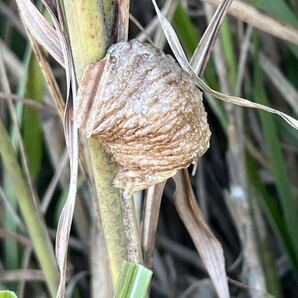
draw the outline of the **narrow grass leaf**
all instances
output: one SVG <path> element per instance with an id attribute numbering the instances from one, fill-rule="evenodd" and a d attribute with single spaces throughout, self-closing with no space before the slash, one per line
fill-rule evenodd
<path id="1" fill-rule="evenodd" d="M 286 164 L 281 147 L 274 119 L 269 115 L 260 112 L 260 117 L 267 147 L 273 174 L 274 174 L 277 189 L 280 199 L 280 205 L 281 205 L 285 222 L 290 237 L 295 248 L 296 259 L 296 263 L 298 263 L 298 241 L 296 229 L 298 225 L 298 215 L 296 202 Z M 267 104 L 267 96 L 262 83 L 263 80 L 258 57 L 257 55 L 255 59 L 254 95 L 260 98 L 261 102 Z"/>
<path id="2" fill-rule="evenodd" d="M 22 19 L 26 27 L 32 35 L 53 57 L 59 64 L 64 65 L 64 60 L 63 53 L 60 46 L 59 38 L 55 30 L 47 21 L 44 17 L 30 0 L 16 0 Z"/>
<path id="3" fill-rule="evenodd" d="M 29 165 L 33 178 L 36 179 L 39 174 L 41 166 L 42 154 L 42 138 L 41 125 L 39 115 L 39 111 L 34 108 L 35 107 L 25 106 L 23 113 L 23 125 L 24 143 L 26 150 Z M 37 60 L 34 55 L 31 55 L 29 64 L 28 69 L 28 78 L 26 84 L 25 97 L 33 99 L 37 102 L 41 101 L 44 95 L 44 80 L 39 66 Z"/>
<path id="4" fill-rule="evenodd" d="M 152 271 L 143 266 L 139 264 L 123 261 L 123 262 L 119 277 L 116 287 L 115 291 L 114 298 L 142 298 L 146 297 L 148 289 L 151 279 L 152 275 Z"/>
<path id="5" fill-rule="evenodd" d="M 279 133 L 285 141 L 288 144 L 292 146 L 291 149 L 298 153 L 298 134 L 290 127 L 285 123 L 284 122 L 280 122 L 278 126 L 278 131 Z"/>
<path id="6" fill-rule="evenodd" d="M 69 190 L 66 202 L 61 213 L 57 229 L 56 244 L 55 248 L 57 261 L 60 272 L 60 280 L 57 294 L 57 298 L 65 298 L 66 271 L 67 267 L 67 251 L 69 240 L 71 227 L 75 205 L 78 185 L 79 148 L 78 131 L 73 119 L 75 118 L 73 106 L 73 102 L 76 98 L 76 91 L 77 89 L 74 66 L 72 60 L 72 55 L 67 41 L 61 29 L 61 26 L 46 1 L 42 0 L 51 17 L 54 24 L 62 51 L 65 65 L 67 88 L 66 106 L 64 114 L 64 129 L 65 139 L 70 161 L 70 181 Z"/>
<path id="7" fill-rule="evenodd" d="M 214 44 L 217 38 L 220 27 L 227 13 L 228 9 L 231 4 L 233 0 L 223 0 L 216 10 L 211 20 L 200 41 L 193 55 L 190 63 L 192 66 L 195 73 L 197 73 L 199 77 L 203 74 L 207 63 L 208 63 L 211 52 Z"/>
<path id="8" fill-rule="evenodd" d="M 201 33 L 197 27 L 192 24 L 192 21 L 190 17 L 185 10 L 185 9 L 181 3 L 178 3 L 173 19 L 174 26 L 177 32 L 179 39 L 188 53 L 191 54 L 195 51 L 197 47 L 201 37 Z"/>
<path id="9" fill-rule="evenodd" d="M 142 222 L 142 244 L 144 259 L 144 263 L 147 267 L 151 268 L 153 264 L 153 257 L 155 249 L 155 243 L 156 233 L 159 216 L 161 201 L 166 181 L 160 184 L 154 185 L 148 188 L 145 203 L 143 210 L 144 210 L 144 214 Z"/>
<path id="10" fill-rule="evenodd" d="M 225 261 L 222 247 L 218 240 L 216 239 L 205 220 L 198 206 L 195 198 L 193 192 L 187 171 L 188 170 L 180 170 L 174 178 L 176 184 L 175 199 L 175 205 L 180 216 L 193 240 L 199 254 L 209 274 L 217 294 L 221 298 L 230 298 L 227 279 L 225 268 Z"/>
<path id="11" fill-rule="evenodd" d="M 270 5 L 268 5 L 268 0 L 256 0 L 255 2 L 255 6 L 260 9 L 271 15 L 284 21 L 293 26 L 294 26 L 298 27 L 298 21 L 297 17 L 294 12 L 284 0 L 275 0 L 271 2 L 270 1 Z"/>
<path id="12" fill-rule="evenodd" d="M 297 265 L 295 253 L 295 249 L 291 240 L 286 226 L 284 222 L 284 219 L 281 208 L 279 207 L 278 203 L 268 192 L 266 188 L 261 179 L 256 163 L 250 155 L 248 155 L 247 160 L 247 168 L 250 179 L 254 187 L 258 193 L 258 199 L 263 210 L 271 226 L 277 237 L 281 241 L 286 252 L 297 273 Z"/>
<path id="13" fill-rule="evenodd" d="M 152 0 L 159 19 L 162 27 L 166 36 L 168 42 L 173 52 L 181 67 L 187 72 L 188 72 L 201 90 L 221 100 L 241 106 L 263 110 L 272 113 L 279 115 L 282 118 L 291 126 L 298 130 L 298 121 L 292 117 L 282 112 L 264 105 L 253 102 L 239 97 L 226 95 L 220 92 L 216 91 L 211 88 L 202 80 L 196 75 L 189 63 L 184 52 L 177 36 L 174 30 L 171 25 L 167 20 L 162 14 L 157 5 L 155 0 Z"/>

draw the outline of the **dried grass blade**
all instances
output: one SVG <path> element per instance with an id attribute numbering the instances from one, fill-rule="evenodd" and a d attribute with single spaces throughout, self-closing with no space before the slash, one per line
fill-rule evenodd
<path id="1" fill-rule="evenodd" d="M 56 256 L 61 276 L 58 290 L 57 297 L 62 298 L 65 296 L 66 269 L 67 253 L 67 249 L 74 210 L 77 191 L 78 169 L 78 131 L 76 127 L 74 127 L 72 120 L 73 113 L 72 112 L 72 106 L 70 103 L 67 107 L 65 115 L 65 137 L 69 153 L 70 161 L 70 173 L 71 171 L 69 191 L 66 203 L 61 213 L 59 221 L 57 230 L 56 243 Z"/>
<path id="2" fill-rule="evenodd" d="M 174 54 L 180 65 L 185 71 L 189 73 L 192 72 L 191 66 L 189 64 L 186 56 L 178 38 L 173 28 L 166 18 L 163 15 L 157 5 L 156 1 L 152 0 L 154 6 L 159 20 L 161 25 L 163 29 L 167 40 Z"/>
<path id="3" fill-rule="evenodd" d="M 73 106 L 73 102 L 76 98 L 76 90 L 77 90 L 74 66 L 72 62 L 72 56 L 70 48 L 59 23 L 54 14 L 46 2 L 43 0 L 42 1 L 50 14 L 54 24 L 59 40 L 63 54 L 65 65 L 67 88 L 66 106 L 64 116 L 64 131 L 66 143 L 70 161 L 70 183 L 69 190 L 66 202 L 61 213 L 57 229 L 56 244 L 56 256 L 58 265 L 60 272 L 60 279 L 57 298 L 65 298 L 65 291 L 67 259 L 67 251 L 73 217 L 78 185 L 79 148 L 78 133 L 78 129 L 75 124 L 73 119 L 75 119 Z"/>
<path id="4" fill-rule="evenodd" d="M 16 0 L 22 19 L 29 31 L 32 35 L 53 57 L 59 64 L 64 65 L 64 58 L 63 53 L 60 46 L 59 38 L 55 30 L 47 21 L 35 6 L 30 0 Z"/>
<path id="5" fill-rule="evenodd" d="M 164 182 L 159 184 L 152 186 L 147 190 L 147 194 L 144 207 L 144 213 L 142 225 L 142 244 L 144 259 L 144 264 L 149 268 L 151 268 L 153 263 L 153 257 L 155 246 L 155 238 L 158 220 L 162 196 L 166 182 Z"/>
<path id="6" fill-rule="evenodd" d="M 194 72 L 198 74 L 199 77 L 201 77 L 209 60 L 209 57 L 214 44 L 217 38 L 220 27 L 224 19 L 233 0 L 223 0 L 216 10 L 196 49 L 191 59 L 190 64 L 192 65 Z"/>
<path id="7" fill-rule="evenodd" d="M 253 5 L 243 1 L 234 1 L 230 7 L 228 13 L 233 16 L 242 21 L 264 32 L 266 32 L 281 39 L 297 45 L 298 45 L 298 31 L 296 27 L 292 26 L 287 23 L 280 21 L 266 14 L 260 10 L 254 7 Z M 219 4 L 221 0 L 201 0 L 214 6 Z M 268 5 L 268 7 L 272 7 L 275 5 Z"/>
<path id="8" fill-rule="evenodd" d="M 56 80 L 50 65 L 47 59 L 45 51 L 43 49 L 33 37 L 29 31 L 28 32 L 28 36 L 30 40 L 32 47 L 40 65 L 44 76 L 47 82 L 48 87 L 51 93 L 56 108 L 61 119 L 63 118 L 64 111 L 65 107 L 65 103 Z"/>
<path id="9" fill-rule="evenodd" d="M 217 98 L 227 102 L 235 104 L 240 106 L 252 108 L 262 110 L 269 112 L 273 114 L 276 114 L 282 118 L 290 125 L 297 130 L 298 130 L 298 121 L 294 118 L 280 111 L 261 104 L 256 103 L 249 100 L 245 99 L 239 97 L 226 95 L 220 92 L 216 91 L 212 89 L 203 81 L 194 74 L 192 76 L 196 82 L 197 86 L 204 91 Z"/>
<path id="10" fill-rule="evenodd" d="M 208 226 L 198 206 L 195 198 L 192 189 L 187 170 L 180 170 L 174 178 L 176 184 L 175 199 L 175 204 L 178 212 L 187 229 L 191 236 L 212 281 L 218 296 L 221 298 L 230 298 L 227 279 L 225 269 L 225 261 L 222 247 L 218 240 L 217 240 Z"/>
<path id="11" fill-rule="evenodd" d="M 280 111 L 239 97 L 226 95 L 220 92 L 216 91 L 212 89 L 201 79 L 196 75 L 189 63 L 177 36 L 172 26 L 162 14 L 157 5 L 155 0 L 152 0 L 158 16 L 160 22 L 166 36 L 168 42 L 173 52 L 181 67 L 187 72 L 188 72 L 201 90 L 221 100 L 241 106 L 246 107 L 263 110 L 278 115 L 286 121 L 291 126 L 298 130 L 298 121 L 292 117 Z"/>

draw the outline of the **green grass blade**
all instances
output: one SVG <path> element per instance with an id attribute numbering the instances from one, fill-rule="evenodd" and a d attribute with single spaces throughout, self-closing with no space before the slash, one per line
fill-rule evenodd
<path id="1" fill-rule="evenodd" d="M 225 59 L 226 59 L 229 71 L 229 82 L 233 89 L 235 89 L 237 82 L 237 63 L 235 58 L 236 56 L 234 48 L 234 44 L 233 40 L 232 31 L 230 27 L 229 20 L 230 19 L 226 18 L 223 23 L 220 31 L 223 48 Z"/>
<path id="2" fill-rule="evenodd" d="M 298 28 L 298 19 L 294 12 L 293 11 L 284 0 L 278 0 L 270 1 L 270 4 L 268 4 L 268 0 L 256 0 L 255 2 L 255 6 L 260 9 L 264 11 L 268 14 L 272 16 L 280 19 L 284 21 L 293 26 L 297 26 Z"/>
<path id="3" fill-rule="evenodd" d="M 297 208 L 293 191 L 284 156 L 281 147 L 281 142 L 277 133 L 277 127 L 272 115 L 260 111 L 259 113 L 263 132 L 268 151 L 268 155 L 274 177 L 275 178 L 276 186 L 280 201 L 280 205 L 282 208 L 283 215 L 289 236 L 295 248 L 295 262 L 297 267 L 298 259 L 298 239 L 297 235 L 298 217 Z M 263 83 L 263 79 L 261 70 L 257 55 L 256 54 L 254 69 L 254 97 L 259 103 L 269 105 L 269 102 L 267 98 Z"/>
<path id="4" fill-rule="evenodd" d="M 279 136 L 280 134 L 283 138 L 286 144 L 288 144 L 293 147 L 290 149 L 298 153 L 298 136 L 297 132 L 290 128 L 286 123 L 280 122 L 278 124 L 278 128 Z"/>
<path id="5" fill-rule="evenodd" d="M 0 298 L 17 298 L 16 294 L 14 292 L 10 291 L 0 291 Z"/>
<path id="6" fill-rule="evenodd" d="M 13 179 L 15 187 L 15 192 L 18 199 L 18 203 L 32 241 L 32 244 L 45 276 L 52 297 L 56 297 L 57 279 L 58 274 L 51 242 L 44 222 L 39 210 L 36 205 L 35 201 L 31 198 L 28 186 L 24 178 L 10 139 L 4 126 L 0 118 L 0 153 L 5 171 Z"/>
<path id="7" fill-rule="evenodd" d="M 24 106 L 23 123 L 24 143 L 32 176 L 34 178 L 38 177 L 39 172 L 40 172 L 42 156 L 42 137 L 40 120 L 39 115 L 39 111 L 35 108 L 28 106 Z M 31 55 L 28 70 L 27 82 L 26 83 L 25 97 L 38 101 L 42 101 L 44 94 L 44 81 L 42 73 L 38 64 L 37 60 L 34 55 Z"/>
<path id="8" fill-rule="evenodd" d="M 181 39 L 182 44 L 187 52 L 192 54 L 195 50 L 200 40 L 201 36 L 201 34 L 197 28 L 193 26 L 193 25 L 190 18 L 185 11 L 182 5 L 178 4 L 173 18 L 174 26 L 179 38 L 180 41 Z"/>
<path id="9" fill-rule="evenodd" d="M 120 274 L 115 291 L 114 298 L 142 298 L 146 296 L 151 279 L 152 275 L 152 271 L 141 265 L 124 261 L 121 270 Z"/>
<path id="10" fill-rule="evenodd" d="M 18 267 L 19 260 L 18 249 L 18 245 L 16 241 L 12 239 L 7 239 L 4 244 L 5 266 L 8 269 L 14 269 Z M 4 191 L 9 201 L 12 208 L 17 209 L 17 200 L 15 192 L 15 184 L 13 179 L 9 176 L 7 172 L 4 172 L 3 177 L 3 181 Z M 25 70 L 21 80 L 19 83 L 17 94 L 20 96 L 24 96 L 26 82 L 28 79 L 28 67 L 30 58 L 32 51 L 30 46 L 27 46 L 23 61 L 24 61 Z M 17 228 L 16 224 L 11 216 L 9 212 L 5 212 L 4 218 L 5 230 L 13 232 L 17 232 Z M 13 147 L 16 152 L 18 149 L 19 141 L 17 136 L 16 129 L 13 125 L 10 131 L 10 136 Z M 23 103 L 19 102 L 16 105 L 17 118 L 19 123 L 22 121 Z M 10 289 L 14 289 L 12 284 Z"/>
<path id="11" fill-rule="evenodd" d="M 263 183 L 259 174 L 256 162 L 249 154 L 247 157 L 247 169 L 248 173 L 251 183 L 259 195 L 257 197 L 264 213 L 269 223 L 277 238 L 281 243 L 285 250 L 292 264 L 295 264 L 295 249 L 289 236 L 287 228 L 285 225 L 283 216 L 282 212 L 279 207 L 277 201 L 271 196 Z M 294 267 L 297 268 L 297 263 Z"/>

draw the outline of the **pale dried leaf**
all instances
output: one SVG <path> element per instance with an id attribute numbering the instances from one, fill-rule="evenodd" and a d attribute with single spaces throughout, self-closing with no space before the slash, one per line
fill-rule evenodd
<path id="1" fill-rule="evenodd" d="M 26 27 L 32 35 L 53 57 L 59 64 L 64 65 L 64 58 L 63 53 L 60 46 L 59 38 L 56 31 L 47 21 L 44 17 L 30 0 L 16 0 L 22 19 Z"/>
<path id="2" fill-rule="evenodd" d="M 174 178 L 176 184 L 175 199 L 175 204 L 178 212 L 182 220 L 191 236 L 211 279 L 218 296 L 221 298 L 230 298 L 225 267 L 225 261 L 222 247 L 218 240 L 217 240 L 208 226 L 198 206 L 195 198 L 192 189 L 187 170 L 180 170 Z"/>
<path id="3" fill-rule="evenodd" d="M 197 86 L 204 91 L 215 97 L 227 102 L 235 104 L 240 106 L 252 108 L 266 111 L 278 115 L 294 128 L 298 130 L 298 121 L 294 118 L 280 111 L 261 104 L 255 103 L 249 100 L 242 98 L 239 97 L 226 95 L 220 92 L 216 91 L 212 89 L 203 81 L 194 74 L 193 73 L 193 77 L 196 82 Z"/>
<path id="4" fill-rule="evenodd" d="M 72 116 L 70 104 L 69 107 L 66 111 L 65 126 L 65 137 L 68 144 L 70 160 L 70 170 L 71 174 L 70 181 L 69 191 L 66 203 L 61 213 L 57 230 L 56 245 L 56 256 L 61 275 L 57 297 L 62 298 L 65 296 L 66 268 L 67 256 L 67 249 L 74 210 L 77 191 L 78 165 L 78 132 L 76 128 L 72 125 L 73 123 L 70 117 Z"/>
<path id="5" fill-rule="evenodd" d="M 298 29 L 292 26 L 273 17 L 266 14 L 252 5 L 248 3 L 249 1 L 239 1 L 233 1 L 233 2 L 229 9 L 228 13 L 233 16 L 242 21 L 260 30 L 294 44 L 298 45 Z M 221 0 L 201 0 L 214 6 L 218 6 Z"/>
<path id="6" fill-rule="evenodd" d="M 192 71 L 191 67 L 189 64 L 186 56 L 183 49 L 175 32 L 171 25 L 161 12 L 158 7 L 155 0 L 152 0 L 153 3 L 158 17 L 161 25 L 163 29 L 168 42 L 177 60 L 180 65 L 186 72 L 191 73 Z"/>
<path id="7" fill-rule="evenodd" d="M 168 42 L 173 52 L 181 67 L 190 74 L 197 85 L 201 90 L 221 100 L 241 106 L 257 109 L 263 110 L 278 115 L 286 121 L 290 125 L 296 129 L 298 129 L 298 121 L 292 117 L 280 111 L 239 97 L 226 95 L 220 92 L 216 91 L 212 89 L 202 80 L 196 75 L 189 63 L 184 52 L 177 36 L 173 28 L 169 22 L 164 18 L 157 5 L 155 0 L 152 1 L 154 5 L 162 27 L 165 33 Z"/>
<path id="8" fill-rule="evenodd" d="M 144 208 L 144 214 L 142 224 L 142 244 L 144 259 L 144 263 L 146 267 L 151 268 L 153 264 L 153 256 L 155 248 L 155 242 L 156 232 L 159 215 L 161 201 L 166 181 L 162 182 L 162 183 L 154 185 L 148 188 L 145 201 Z"/>
<path id="9" fill-rule="evenodd" d="M 78 176 L 79 145 L 78 138 L 78 130 L 74 122 L 74 118 L 73 101 L 76 97 L 76 90 L 77 88 L 76 83 L 74 66 L 73 66 L 70 48 L 62 31 L 59 23 L 54 14 L 51 10 L 47 3 L 43 0 L 43 3 L 49 12 L 53 21 L 62 50 L 65 63 L 66 78 L 67 84 L 67 92 L 66 105 L 64 117 L 64 129 L 66 144 L 70 161 L 70 183 L 68 196 L 60 216 L 57 229 L 56 244 L 56 256 L 58 265 L 60 272 L 60 279 L 57 298 L 64 298 L 65 294 L 66 273 L 67 261 L 67 250 L 73 216 L 77 192 Z"/>
<path id="10" fill-rule="evenodd" d="M 66 269 L 67 261 L 67 250 L 71 226 L 74 210 L 77 191 L 78 165 L 79 146 L 78 143 L 78 130 L 74 123 L 73 99 L 76 99 L 76 84 L 75 73 L 71 55 L 70 48 L 62 31 L 61 26 L 49 6 L 47 0 L 41 0 L 50 14 L 56 30 L 52 28 L 32 3 L 30 0 L 17 0 L 18 5 L 22 16 L 30 34 L 32 34 L 40 44 L 44 46 L 49 52 L 61 65 L 65 67 L 66 73 L 67 89 L 66 108 L 64 114 L 64 127 L 66 143 L 70 160 L 70 184 L 69 191 L 66 203 L 62 211 L 58 225 L 56 243 L 56 256 L 58 265 L 60 272 L 60 281 L 57 296 L 59 298 L 63 298 L 65 295 Z M 70 93 L 72 96 L 70 99 Z"/>
<path id="11" fill-rule="evenodd" d="M 193 68 L 194 72 L 198 74 L 200 78 L 204 72 L 206 66 L 208 62 L 210 54 L 213 48 L 213 46 L 217 38 L 220 27 L 228 11 L 228 9 L 231 4 L 233 0 L 223 0 L 216 10 L 211 20 L 200 41 L 194 53 L 190 62 Z"/>

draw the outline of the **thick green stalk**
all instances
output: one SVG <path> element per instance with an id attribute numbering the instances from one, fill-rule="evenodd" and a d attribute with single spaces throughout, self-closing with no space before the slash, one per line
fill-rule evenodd
<path id="1" fill-rule="evenodd" d="M 89 147 L 91 160 L 98 199 L 101 221 L 105 239 L 110 262 L 110 267 L 112 279 L 115 287 L 123 260 L 127 258 L 126 241 L 122 216 L 120 196 L 120 191 L 112 187 L 112 182 L 115 175 L 115 166 L 111 161 L 109 157 L 105 152 L 103 146 L 100 142 L 91 139 L 89 142 Z"/>
<path id="2" fill-rule="evenodd" d="M 65 11 L 76 71 L 77 78 L 80 83 L 84 69 L 87 65 L 95 62 L 103 57 L 110 42 L 110 36 L 114 15 L 112 0 L 64 0 Z M 123 260 L 127 258 L 126 241 L 122 216 L 120 191 L 113 188 L 112 183 L 116 173 L 115 165 L 111 160 L 110 156 L 106 153 L 103 146 L 97 141 L 90 139 L 88 143 L 95 184 L 97 193 L 100 216 L 110 262 L 113 283 L 116 284 Z"/>
<path id="3" fill-rule="evenodd" d="M 46 228 L 45 224 L 40 214 L 39 210 L 30 196 L 30 192 L 28 186 L 24 180 L 23 175 L 18 162 L 12 145 L 9 137 L 1 119 L 0 120 L 0 153 L 5 169 L 14 182 L 15 191 L 22 214 L 32 241 L 33 247 L 46 279 L 46 281 L 52 297 L 55 297 L 58 285 L 58 273 L 53 250 Z"/>
<path id="4" fill-rule="evenodd" d="M 72 51 L 75 65 L 76 73 L 78 81 L 80 81 L 86 66 L 99 60 L 105 55 L 106 50 L 110 43 L 110 33 L 114 18 L 112 2 L 111 0 L 79 0 L 75 1 L 69 0 L 64 0 L 64 4 Z"/>

